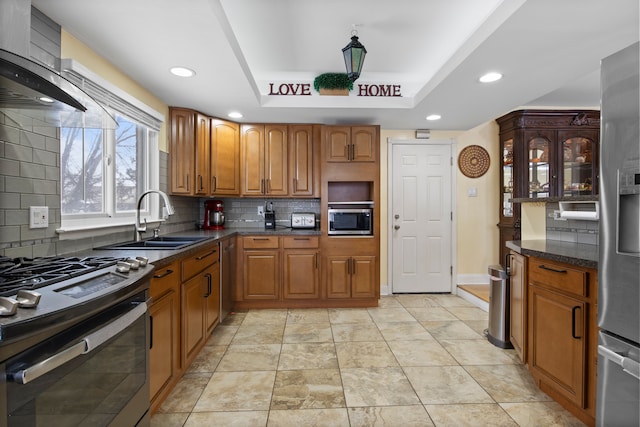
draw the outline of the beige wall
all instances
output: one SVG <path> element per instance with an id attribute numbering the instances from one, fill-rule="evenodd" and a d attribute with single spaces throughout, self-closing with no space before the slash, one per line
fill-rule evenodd
<path id="1" fill-rule="evenodd" d="M 486 274 L 487 265 L 498 263 L 498 244 L 499 236 L 497 227 L 498 219 L 498 186 L 499 172 L 498 165 L 499 141 L 498 137 L 499 129 L 495 122 L 491 121 L 468 131 L 431 131 L 431 139 L 455 139 L 454 164 L 457 170 L 455 196 L 456 207 L 457 237 L 457 275 L 471 275 Z M 388 139 L 415 139 L 415 130 L 381 130 L 381 205 L 380 209 L 381 221 L 381 283 L 387 284 L 388 271 L 387 200 L 388 172 Z M 490 156 L 490 169 L 484 176 L 474 179 L 467 178 L 457 168 L 458 152 L 468 145 L 480 145 L 488 151 Z M 467 190 L 473 187 L 477 189 L 477 197 L 467 197 Z"/>
<path id="2" fill-rule="evenodd" d="M 168 106 L 154 95 L 113 65 L 63 29 L 61 36 L 61 58 L 71 58 L 129 94 L 165 116 L 165 122 L 161 127 L 158 137 L 158 141 L 159 149 L 166 152 L 168 151 L 168 139 L 166 123 L 168 120 Z"/>
<path id="3" fill-rule="evenodd" d="M 546 239 L 546 202 L 536 202 L 534 203 L 522 203 L 521 212 L 521 236 L 522 240 L 527 240 Z"/>

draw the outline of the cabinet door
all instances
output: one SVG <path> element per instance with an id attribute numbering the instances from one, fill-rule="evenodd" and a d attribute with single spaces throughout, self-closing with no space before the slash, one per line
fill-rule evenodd
<path id="1" fill-rule="evenodd" d="M 351 270 L 351 296 L 355 298 L 375 297 L 375 282 L 376 256 L 354 256 L 351 261 L 352 265 Z"/>
<path id="2" fill-rule="evenodd" d="M 317 251 L 301 250 L 285 250 L 284 255 L 283 297 L 286 299 L 306 299 L 310 298 L 315 299 L 319 298 L 320 292 L 319 280 L 318 257 Z"/>
<path id="3" fill-rule="evenodd" d="M 326 126 L 323 130 L 323 154 L 325 162 L 350 162 L 351 138 L 351 128 L 348 126 Z"/>
<path id="4" fill-rule="evenodd" d="M 238 124 L 216 119 L 211 119 L 211 161 L 210 165 L 211 169 L 211 195 L 240 195 L 240 130 Z"/>
<path id="5" fill-rule="evenodd" d="M 556 195 L 557 179 L 557 169 L 554 163 L 555 155 L 555 132 L 546 130 L 544 131 L 529 131 L 525 132 L 525 137 L 527 152 L 528 171 L 526 175 L 528 177 L 526 182 L 529 198 L 544 198 Z"/>
<path id="6" fill-rule="evenodd" d="M 526 290 L 525 286 L 526 282 L 526 261 L 525 257 L 517 253 L 512 252 L 510 255 L 510 296 L 510 321 L 509 325 L 510 341 L 523 362 L 526 362 L 525 358 L 526 352 L 525 344 L 526 318 Z"/>
<path id="7" fill-rule="evenodd" d="M 559 183 L 559 196 L 565 196 L 588 195 L 597 194 L 598 172 L 598 139 L 599 132 L 594 130 L 575 130 L 569 131 L 563 130 L 558 132 L 559 154 L 559 168 L 560 172 Z"/>
<path id="8" fill-rule="evenodd" d="M 204 334 L 205 329 L 204 324 L 205 300 L 204 295 L 208 285 L 205 275 L 201 273 L 186 282 L 182 283 L 182 333 L 184 366 L 188 366 L 196 356 L 201 345 L 203 345 L 205 337 Z"/>
<path id="9" fill-rule="evenodd" d="M 351 142 L 352 146 L 351 151 L 351 160 L 357 162 L 376 162 L 376 154 L 379 144 L 379 139 L 376 127 L 366 126 L 354 126 L 351 130 Z"/>
<path id="10" fill-rule="evenodd" d="M 195 185 L 194 194 L 201 195 L 208 195 L 210 191 L 209 189 L 210 175 L 210 118 L 201 114 L 196 114 L 195 140 L 196 142 L 194 167 Z"/>
<path id="11" fill-rule="evenodd" d="M 264 168 L 265 190 L 265 194 L 272 196 L 284 196 L 288 195 L 288 154 L 287 125 L 265 125 L 264 146 L 265 150 L 264 157 L 265 164 Z"/>
<path id="12" fill-rule="evenodd" d="M 264 125 L 242 125 L 241 131 L 241 186 L 243 195 L 263 195 L 265 190 L 264 173 Z"/>
<path id="13" fill-rule="evenodd" d="M 205 317 L 206 337 L 210 336 L 214 329 L 218 324 L 220 320 L 221 298 L 220 275 L 220 266 L 219 262 L 217 262 L 205 271 L 207 289 L 205 293 Z"/>
<path id="14" fill-rule="evenodd" d="M 327 298 L 351 298 L 351 257 L 347 256 L 327 256 L 326 261 Z"/>
<path id="15" fill-rule="evenodd" d="M 243 262 L 244 260 L 244 285 L 244 299 L 270 299 L 275 300 L 279 299 L 280 277 L 279 250 L 267 250 L 265 251 L 244 251 Z"/>
<path id="16" fill-rule="evenodd" d="M 314 159 L 313 125 L 299 125 L 297 126 L 290 126 L 288 130 L 289 134 L 289 175 L 291 184 L 290 193 L 291 196 L 314 196 L 314 185 L 319 187 L 319 183 L 314 183 Z"/>
<path id="17" fill-rule="evenodd" d="M 545 383 L 581 408 L 585 408 L 586 344 L 586 303 L 540 287 L 530 283 L 528 296 L 529 324 L 529 339 L 528 343 L 529 351 L 528 361 L 533 372 L 546 379 Z"/>
<path id="18" fill-rule="evenodd" d="M 152 345 L 149 352 L 150 396 L 152 403 L 160 394 L 175 378 L 178 374 L 179 362 L 179 324 L 179 297 L 174 290 L 170 290 L 160 298 L 154 301 L 149 310 L 151 329 L 151 341 Z"/>
<path id="19" fill-rule="evenodd" d="M 175 194 L 186 195 L 193 194 L 193 189 L 195 180 L 194 176 L 195 128 L 195 115 L 193 111 L 182 109 L 170 109 L 170 193 Z"/>

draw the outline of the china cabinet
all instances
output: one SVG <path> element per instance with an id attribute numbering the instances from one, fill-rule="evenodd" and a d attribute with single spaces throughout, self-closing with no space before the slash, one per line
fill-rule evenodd
<path id="1" fill-rule="evenodd" d="M 512 203 L 514 199 L 546 199 L 552 197 L 569 197 L 598 194 L 598 156 L 600 112 L 593 110 L 518 110 L 501 117 L 496 120 L 500 128 L 500 156 L 499 201 L 500 258 L 503 262 L 508 252 L 504 244 L 507 240 L 520 240 L 520 205 Z"/>

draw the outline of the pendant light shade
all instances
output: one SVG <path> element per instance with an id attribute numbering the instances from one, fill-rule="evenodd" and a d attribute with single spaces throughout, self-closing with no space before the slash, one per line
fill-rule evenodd
<path id="1" fill-rule="evenodd" d="M 350 43 L 345 47 L 342 50 L 345 62 L 347 75 L 350 80 L 354 81 L 358 79 L 360 75 L 364 61 L 367 52 L 364 46 L 359 41 L 357 35 L 352 35 Z"/>

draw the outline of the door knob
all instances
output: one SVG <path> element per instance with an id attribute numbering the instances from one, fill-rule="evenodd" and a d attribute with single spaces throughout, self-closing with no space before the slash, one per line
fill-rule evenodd
<path id="1" fill-rule="evenodd" d="M 400 226 L 399 225 L 395 225 L 394 228 L 395 230 L 399 230 L 400 228 Z"/>

